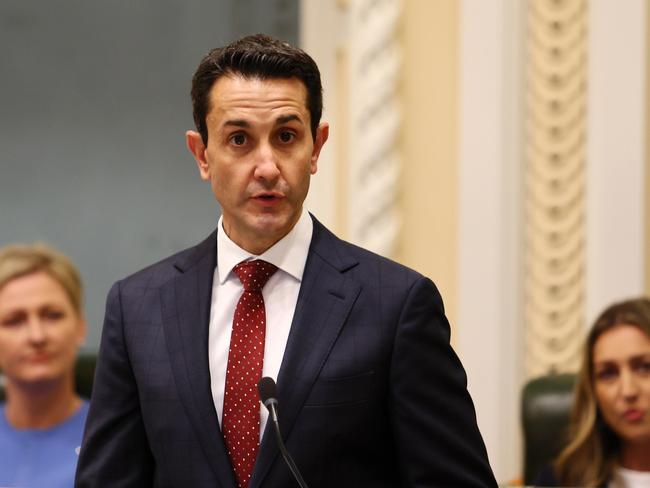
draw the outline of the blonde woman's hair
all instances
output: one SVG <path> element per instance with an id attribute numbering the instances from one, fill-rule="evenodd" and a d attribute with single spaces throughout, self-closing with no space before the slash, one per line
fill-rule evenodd
<path id="1" fill-rule="evenodd" d="M 586 339 L 580 370 L 578 374 L 575 390 L 575 399 L 572 411 L 569 432 L 569 443 L 561 452 L 555 461 L 554 466 L 561 486 L 577 486 L 590 487 L 605 486 L 612 475 L 618 460 L 620 440 L 611 428 L 604 421 L 598 407 L 594 390 L 593 349 L 598 338 L 605 332 L 618 325 L 632 325 L 637 327 L 650 337 L 650 298 L 637 298 L 610 305 L 596 320 Z"/>
<path id="2" fill-rule="evenodd" d="M 82 284 L 79 272 L 70 259 L 58 251 L 42 243 L 37 243 L 28 245 L 20 244 L 8 245 L 0 249 L 0 290 L 11 280 L 37 272 L 45 272 L 62 286 L 75 310 L 81 314 L 83 305 Z"/>

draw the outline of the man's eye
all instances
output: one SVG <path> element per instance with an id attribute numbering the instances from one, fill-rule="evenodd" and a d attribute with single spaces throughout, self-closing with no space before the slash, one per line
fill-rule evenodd
<path id="1" fill-rule="evenodd" d="M 230 138 L 230 142 L 235 145 L 237 146 L 241 146 L 245 144 L 246 142 L 246 137 L 243 133 L 239 133 L 232 135 Z"/>
<path id="2" fill-rule="evenodd" d="M 285 143 L 289 143 L 290 142 L 295 138 L 295 134 L 293 132 L 289 131 L 281 131 L 279 134 L 279 138 L 281 142 Z"/>

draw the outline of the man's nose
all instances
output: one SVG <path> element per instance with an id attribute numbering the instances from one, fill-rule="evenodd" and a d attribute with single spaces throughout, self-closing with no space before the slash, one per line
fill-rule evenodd
<path id="1" fill-rule="evenodd" d="M 279 163 L 277 155 L 270 143 L 261 143 L 258 148 L 256 157 L 255 176 L 256 178 L 273 181 L 280 175 L 278 163 Z"/>

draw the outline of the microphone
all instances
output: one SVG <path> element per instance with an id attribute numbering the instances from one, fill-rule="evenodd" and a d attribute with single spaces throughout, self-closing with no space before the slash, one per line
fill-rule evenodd
<path id="1" fill-rule="evenodd" d="M 284 459 L 296 480 L 301 488 L 308 488 L 308 486 L 302 477 L 295 463 L 288 452 L 283 442 L 279 426 L 277 409 L 278 405 L 277 394 L 277 387 L 275 381 L 269 377 L 263 377 L 258 384 L 258 393 L 263 404 L 269 411 L 279 448 Z"/>

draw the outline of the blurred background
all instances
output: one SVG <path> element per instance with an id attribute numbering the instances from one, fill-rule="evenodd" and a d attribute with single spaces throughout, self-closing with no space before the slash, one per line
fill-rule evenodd
<path id="1" fill-rule="evenodd" d="M 521 476 L 520 391 L 527 379 L 550 372 L 575 371 L 584 332 L 599 311 L 614 300 L 650 293 L 650 192 L 649 123 L 650 9 L 644 0 L 177 0 L 27 2 L 4 0 L 0 12 L 0 243 L 46 241 L 61 249 L 79 265 L 87 287 L 86 311 L 91 329 L 86 349 L 98 348 L 106 292 L 114 281 L 200 240 L 213 229 L 220 210 L 184 145 L 184 131 L 191 127 L 190 78 L 205 52 L 247 33 L 265 32 L 304 47 L 320 65 L 325 89 L 325 114 L 332 131 L 313 181 L 307 207 L 340 236 L 410 265 L 435 280 L 442 293 L 452 325 L 452 341 L 467 370 L 470 390 L 497 479 L 504 482 Z"/>
<path id="2" fill-rule="evenodd" d="M 98 348 L 106 293 L 114 281 L 183 248 L 193 245 L 211 232 L 220 213 L 209 187 L 203 184 L 184 142 L 184 132 L 193 127 L 190 98 L 191 77 L 202 56 L 212 48 L 230 42 L 243 34 L 264 31 L 292 42 L 298 42 L 298 3 L 294 1 L 234 1 L 220 0 L 158 1 L 148 0 L 107 2 L 71 0 L 56 2 L 27 2 L 12 0 L 0 2 L 0 190 L 0 243 L 46 241 L 68 254 L 80 267 L 87 290 L 86 308 L 90 329 L 87 348 Z"/>

